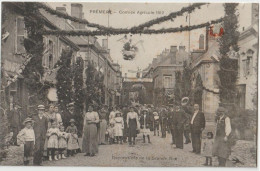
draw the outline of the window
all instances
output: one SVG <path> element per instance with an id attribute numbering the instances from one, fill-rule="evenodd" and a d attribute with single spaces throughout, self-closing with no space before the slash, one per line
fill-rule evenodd
<path id="1" fill-rule="evenodd" d="M 172 77 L 170 76 L 164 76 L 164 88 L 172 88 L 173 86 L 172 81 Z"/>
<path id="2" fill-rule="evenodd" d="M 54 55 L 50 54 L 48 60 L 49 63 L 48 68 L 51 69 L 53 68 L 53 56 Z"/>
<path id="3" fill-rule="evenodd" d="M 51 69 L 53 68 L 54 60 L 54 44 L 52 40 L 49 40 L 48 44 L 48 48 L 49 54 L 47 64 L 48 68 Z"/>
<path id="4" fill-rule="evenodd" d="M 253 69 L 252 62 L 252 56 L 247 56 L 247 58 L 243 60 L 242 59 L 242 64 L 244 76 L 250 75 L 252 72 L 252 67 Z"/>
<path id="5" fill-rule="evenodd" d="M 24 19 L 21 17 L 17 17 L 16 20 L 16 45 L 15 47 L 16 53 L 25 53 L 25 50 L 23 42 L 25 37 L 26 37 L 27 34 L 25 28 Z"/>

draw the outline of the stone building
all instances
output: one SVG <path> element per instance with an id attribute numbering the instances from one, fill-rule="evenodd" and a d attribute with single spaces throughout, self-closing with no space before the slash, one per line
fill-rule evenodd
<path id="1" fill-rule="evenodd" d="M 247 109 L 254 110 L 257 108 L 257 88 L 258 64 L 259 36 L 258 38 L 259 30 L 258 25 L 259 19 L 258 15 L 259 5 L 257 4 L 252 4 L 252 10 L 251 25 L 247 28 L 243 30 L 240 35 L 238 44 L 240 48 L 239 52 L 239 56 L 238 63 L 239 68 L 237 84 L 238 90 L 238 106 L 243 109 Z"/>
<path id="2" fill-rule="evenodd" d="M 26 52 L 23 44 L 23 40 L 27 37 L 27 31 L 25 28 L 24 20 L 23 11 L 22 3 L 12 2 L 6 2 L 2 4 L 2 13 L 6 17 L 4 21 L 2 21 L 2 33 L 5 33 L 5 37 L 3 41 L 2 39 L 1 63 L 5 73 L 5 77 L 10 78 L 18 77 L 17 80 L 12 83 L 7 87 L 4 88 L 5 93 L 6 101 L 10 110 L 14 109 L 13 108 L 13 103 L 16 102 L 20 103 L 23 111 L 23 113 L 28 113 L 30 108 L 30 107 L 34 108 L 35 106 L 29 106 L 30 99 L 28 90 L 27 86 L 24 82 L 23 76 L 19 74 L 19 69 L 22 64 L 25 60 L 23 56 Z M 79 49 L 80 48 L 65 36 L 44 36 L 44 54 L 42 64 L 44 67 L 44 75 L 41 79 L 42 82 L 48 82 L 52 84 L 56 84 L 55 76 L 56 70 L 53 70 L 55 63 L 59 60 L 61 53 L 62 49 L 69 47 L 73 50 L 73 55 L 74 57 Z M 44 21 L 44 29 L 58 29 L 58 27 L 42 13 L 42 17 Z M 50 101 L 52 100 L 48 99 Z"/>
<path id="3" fill-rule="evenodd" d="M 176 47 L 178 46 L 171 46 L 170 49 L 165 49 L 161 54 L 156 57 L 158 58 L 154 58 L 152 62 L 143 72 L 144 72 L 143 77 L 146 78 L 152 78 L 153 80 L 153 90 L 154 88 L 153 97 L 153 103 L 156 105 L 161 105 L 164 103 L 163 99 L 168 97 L 172 97 L 175 84 L 175 72 L 178 71 L 182 71 L 184 62 L 185 61 L 189 62 L 189 53 L 185 51 L 185 46 L 179 46 L 179 48 Z"/>

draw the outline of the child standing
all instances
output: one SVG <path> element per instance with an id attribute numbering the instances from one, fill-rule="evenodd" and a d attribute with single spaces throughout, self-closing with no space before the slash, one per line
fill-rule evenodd
<path id="1" fill-rule="evenodd" d="M 69 133 L 68 137 L 68 141 L 67 156 L 74 156 L 74 155 L 79 148 L 78 139 L 77 131 L 77 127 L 75 125 L 75 121 L 76 120 L 72 119 L 68 122 L 70 122 L 70 126 L 67 127 L 66 132 Z"/>
<path id="2" fill-rule="evenodd" d="M 114 120 L 115 124 L 114 128 L 114 132 L 117 142 L 118 145 L 120 140 L 120 144 L 122 144 L 122 140 L 124 125 L 123 117 L 122 117 L 120 112 L 118 111 L 117 110 Z"/>
<path id="3" fill-rule="evenodd" d="M 114 142 L 114 124 L 112 121 L 109 125 L 108 129 L 107 127 L 107 132 L 106 132 L 108 136 L 108 140 L 110 145 Z"/>
<path id="4" fill-rule="evenodd" d="M 49 156 L 49 161 L 52 161 L 54 158 L 54 160 L 58 160 L 57 155 L 55 155 L 56 151 L 58 151 L 58 137 L 60 133 L 59 134 L 59 129 L 58 129 L 55 121 L 53 120 L 50 121 L 51 125 L 51 126 L 48 130 L 46 135 L 48 138 L 47 148 Z"/>
<path id="5" fill-rule="evenodd" d="M 58 141 L 59 159 L 64 159 L 66 158 L 64 154 L 64 152 L 67 148 L 67 143 L 68 135 L 65 131 L 64 126 L 60 126 L 59 128 L 60 130 L 59 139 Z"/>
<path id="6" fill-rule="evenodd" d="M 32 126 L 34 121 L 30 118 L 26 118 L 24 122 L 23 123 L 25 126 L 19 133 L 17 136 L 18 144 L 24 144 L 24 165 L 28 165 L 31 157 L 32 157 L 33 153 L 33 151 L 35 143 L 35 136 L 34 131 Z"/>
<path id="7" fill-rule="evenodd" d="M 212 166 L 212 149 L 214 141 L 213 138 L 213 134 L 212 132 L 208 132 L 207 134 L 207 138 L 204 143 L 203 149 L 203 153 L 206 159 L 204 166 Z"/>
<path id="8" fill-rule="evenodd" d="M 160 118 L 158 113 L 157 112 L 153 112 L 154 118 L 154 122 L 153 120 L 154 124 L 153 122 L 154 126 L 154 136 L 156 136 L 156 129 L 159 137 L 159 130 Z"/>

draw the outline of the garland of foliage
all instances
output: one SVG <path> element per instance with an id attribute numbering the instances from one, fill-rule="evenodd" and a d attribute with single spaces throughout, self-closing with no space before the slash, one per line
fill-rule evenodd
<path id="1" fill-rule="evenodd" d="M 104 82 L 104 76 L 101 72 L 97 71 L 95 67 L 93 62 L 90 61 L 89 60 L 87 69 L 85 70 L 87 79 L 86 80 L 86 86 L 85 93 L 84 93 L 86 97 L 85 98 L 86 109 L 88 109 L 89 105 L 94 105 L 95 107 L 96 108 L 101 107 L 102 104 L 104 104 L 104 85 L 103 80 Z"/>
<path id="2" fill-rule="evenodd" d="M 189 13 L 193 12 L 196 8 L 200 9 L 200 7 L 207 4 L 208 3 L 196 3 L 191 5 L 187 7 L 183 7 L 180 11 L 170 13 L 169 15 L 157 18 L 144 23 L 137 26 L 133 27 L 129 29 L 119 29 L 111 27 L 107 27 L 94 23 L 92 23 L 85 19 L 80 19 L 76 17 L 73 17 L 69 15 L 58 11 L 53 9 L 42 3 L 35 3 L 35 5 L 37 8 L 41 8 L 53 15 L 55 15 L 61 18 L 68 19 L 75 22 L 83 24 L 85 24 L 89 27 L 93 27 L 103 31 L 116 32 L 122 30 L 126 31 L 127 32 L 133 31 L 142 30 L 145 28 L 151 27 L 153 25 L 158 24 L 164 22 L 168 20 L 172 20 L 172 19 L 182 15 L 187 12 Z"/>
<path id="3" fill-rule="evenodd" d="M 239 36 L 238 27 L 238 19 L 236 13 L 237 8 L 238 4 L 236 3 L 226 3 L 225 5 L 224 3 L 225 13 L 223 24 L 224 34 L 220 37 L 219 42 L 219 49 L 221 57 L 220 60 L 220 69 L 218 73 L 220 80 L 220 99 L 221 103 L 234 103 L 236 94 L 233 92 L 236 92 L 236 83 L 238 67 L 238 63 L 236 59 L 231 59 L 229 55 L 228 56 L 228 52 L 232 49 L 236 52 L 238 52 L 239 48 L 237 44 Z"/>
<path id="4" fill-rule="evenodd" d="M 82 58 L 80 57 L 79 56 L 76 60 L 76 63 L 74 69 L 74 104 L 75 118 L 79 132 L 81 135 L 81 131 L 83 127 L 83 113 L 84 105 L 83 86 L 83 75 L 84 65 L 83 67 L 84 62 Z"/>
<path id="5" fill-rule="evenodd" d="M 44 30 L 46 29 L 39 30 L 39 33 L 45 35 L 67 36 L 101 36 L 112 35 L 127 34 L 131 33 L 132 34 L 157 34 L 174 33 L 178 32 L 189 31 L 193 30 L 210 26 L 210 25 L 219 23 L 223 21 L 223 17 L 219 19 L 213 20 L 209 22 L 203 23 L 198 25 L 186 26 L 182 26 L 174 28 L 166 28 L 168 29 L 163 28 L 158 30 L 153 29 L 139 30 L 118 29 L 115 32 L 113 29 L 109 29 L 105 31 L 101 30 L 95 31 L 91 31 L 85 30 L 87 31 L 77 30 Z"/>
<path id="6" fill-rule="evenodd" d="M 72 90 L 72 80 L 71 65 L 72 51 L 70 48 L 66 48 L 68 49 L 63 50 L 59 61 L 55 64 L 59 66 L 56 77 L 57 82 L 56 84 L 58 100 L 58 103 L 60 107 L 61 112 L 63 115 L 63 121 L 64 123 L 68 123 L 69 117 L 69 113 L 67 107 L 68 104 L 71 103 L 72 99 L 71 100 Z"/>

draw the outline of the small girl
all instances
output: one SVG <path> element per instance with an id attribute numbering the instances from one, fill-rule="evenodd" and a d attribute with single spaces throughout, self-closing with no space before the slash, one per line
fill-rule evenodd
<path id="1" fill-rule="evenodd" d="M 121 118 L 121 113 L 117 111 L 114 119 L 115 124 L 114 127 L 114 135 L 117 141 L 117 144 L 119 144 L 119 140 L 121 145 L 122 143 L 122 139 L 124 126 L 124 122 L 122 116 Z"/>
<path id="2" fill-rule="evenodd" d="M 67 127 L 66 132 L 69 133 L 68 138 L 67 156 L 75 156 L 73 155 L 77 153 L 75 152 L 79 149 L 78 138 L 77 131 L 77 127 L 75 125 L 75 121 L 76 120 L 72 119 L 68 122 L 70 122 L 70 126 Z"/>
<path id="3" fill-rule="evenodd" d="M 58 128 L 57 127 L 56 122 L 53 120 L 50 121 L 51 125 L 51 126 L 48 130 L 46 136 L 48 137 L 47 148 L 49 156 L 49 161 L 52 161 L 54 158 L 54 160 L 58 160 L 57 156 L 55 154 L 56 151 L 58 151 L 58 138 L 60 133 Z"/>
<path id="4" fill-rule="evenodd" d="M 23 123 L 25 126 L 19 133 L 17 136 L 18 145 L 19 144 L 24 144 L 24 165 L 28 165 L 31 157 L 32 157 L 32 155 L 35 143 L 35 136 L 34 131 L 32 126 L 34 121 L 30 118 L 26 118 L 24 122 Z"/>
<path id="5" fill-rule="evenodd" d="M 154 136 L 156 136 L 156 129 L 158 133 L 158 137 L 159 135 L 159 127 L 160 119 L 159 121 L 160 118 L 157 112 L 153 112 L 154 118 L 154 122 L 153 120 L 154 124 Z"/>
<path id="6" fill-rule="evenodd" d="M 58 142 L 59 141 L 58 145 L 60 146 L 58 146 L 59 150 L 59 159 L 64 159 L 66 158 L 64 154 L 65 149 L 67 149 L 67 143 L 68 135 L 65 131 L 64 126 L 61 126 L 59 127 L 60 131 L 59 138 Z"/>
<path id="7" fill-rule="evenodd" d="M 106 132 L 108 136 L 108 140 L 110 145 L 114 142 L 114 124 L 112 121 L 109 125 L 108 129 L 107 127 L 107 132 Z"/>
<path id="8" fill-rule="evenodd" d="M 203 153 L 206 158 L 206 162 L 205 162 L 204 166 L 212 166 L 212 149 L 214 141 L 213 138 L 213 134 L 212 132 L 208 132 L 207 134 L 207 138 L 204 143 L 203 149 Z"/>

